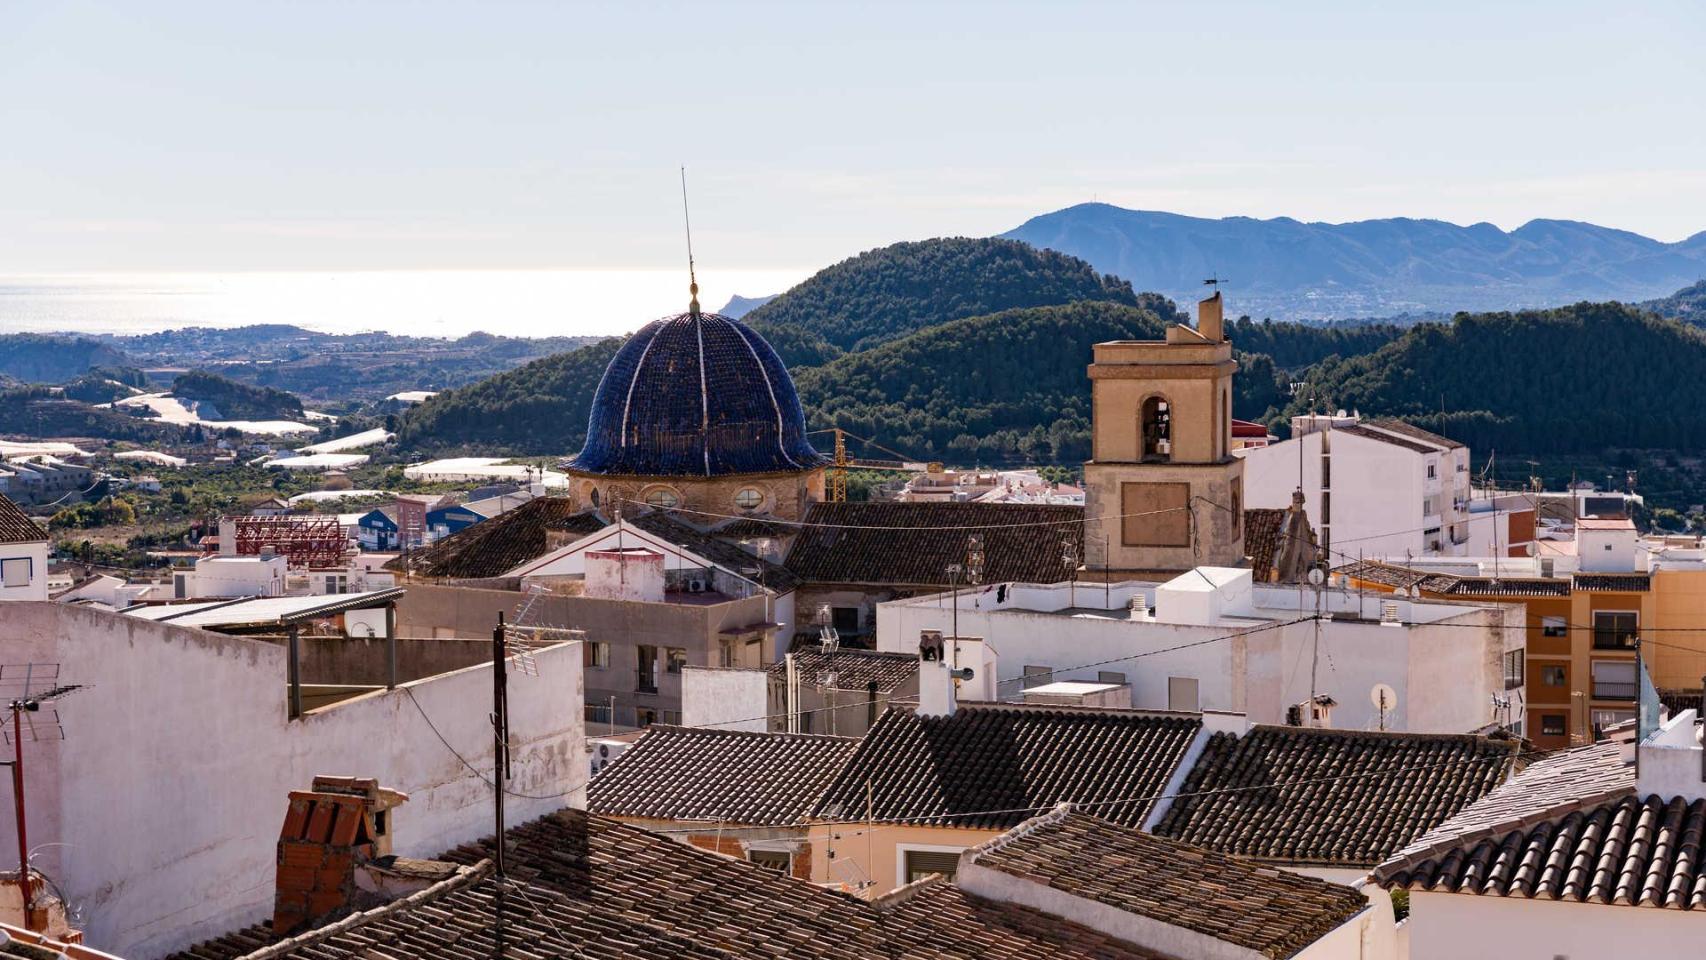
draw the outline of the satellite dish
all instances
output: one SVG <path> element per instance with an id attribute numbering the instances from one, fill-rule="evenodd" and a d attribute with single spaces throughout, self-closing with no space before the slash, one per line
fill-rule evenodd
<path id="1" fill-rule="evenodd" d="M 1532 541 L 1525 545 L 1525 552 L 1527 556 L 1531 558 L 1537 556 L 1538 552 L 1538 544 Z"/>
<path id="2" fill-rule="evenodd" d="M 1310 584 L 1317 587 L 1321 586 L 1325 581 L 1325 572 L 1319 567 L 1312 567 L 1308 570 L 1307 579 Z"/>
<path id="3" fill-rule="evenodd" d="M 1396 708 L 1398 700 L 1396 691 L 1390 685 L 1383 683 L 1377 683 L 1370 689 L 1370 702 L 1379 710 L 1390 712 Z"/>

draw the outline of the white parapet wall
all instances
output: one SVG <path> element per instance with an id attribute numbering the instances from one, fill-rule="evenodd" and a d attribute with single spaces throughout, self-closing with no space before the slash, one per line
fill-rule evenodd
<path id="1" fill-rule="evenodd" d="M 89 944 L 137 960 L 147 960 L 267 917 L 273 903 L 277 843 L 290 789 L 305 789 L 317 774 L 366 776 L 411 797 L 393 816 L 396 853 L 427 858 L 492 832 L 491 666 L 483 664 L 378 691 L 288 719 L 285 646 L 58 603 L 9 604 L 0 632 L 9 663 L 56 664 L 59 682 L 92 685 L 55 704 L 66 736 L 25 750 L 33 860 L 80 912 Z M 575 643 L 534 651 L 537 676 L 511 670 L 509 692 L 513 769 L 508 806 L 510 822 L 520 823 L 566 806 L 584 806 L 585 764 L 581 651 Z M 16 860 L 10 832 L 0 843 L 0 862 Z"/>
<path id="2" fill-rule="evenodd" d="M 767 728 L 767 672 L 762 669 L 707 667 L 688 665 L 682 669 L 682 724 L 688 726 L 711 726 L 719 729 L 764 732 Z"/>

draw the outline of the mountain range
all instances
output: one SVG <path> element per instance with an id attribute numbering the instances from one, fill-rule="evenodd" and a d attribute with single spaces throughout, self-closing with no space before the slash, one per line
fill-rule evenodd
<path id="1" fill-rule="evenodd" d="M 1135 289 L 1156 291 L 1186 303 L 1198 296 L 1206 279 L 1218 278 L 1236 312 L 1279 319 L 1314 320 L 1450 314 L 1459 311 L 1491 311 L 1553 306 L 1580 301 L 1641 301 L 1664 296 L 1706 277 L 1706 231 L 1673 244 L 1584 222 L 1537 219 L 1509 232 L 1487 222 L 1462 226 L 1438 220 L 1398 218 L 1339 223 L 1241 217 L 1209 219 L 1088 202 L 1034 218 L 1001 236 L 1082 258 L 1099 271 L 1129 280 Z"/>

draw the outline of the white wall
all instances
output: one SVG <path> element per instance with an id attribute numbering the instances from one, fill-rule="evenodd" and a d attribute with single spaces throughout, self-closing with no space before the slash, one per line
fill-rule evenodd
<path id="1" fill-rule="evenodd" d="M 1706 773 L 1703 769 L 1702 746 L 1695 733 L 1696 710 L 1682 710 L 1671 718 L 1637 747 L 1639 756 L 1637 794 L 1641 796 L 1656 795 L 1667 801 L 1678 796 L 1694 799 L 1706 797 Z"/>
<path id="2" fill-rule="evenodd" d="M 1293 491 L 1298 488 L 1300 451 L 1306 513 L 1318 536 L 1323 526 L 1321 507 L 1321 447 L 1324 440 L 1331 447 L 1331 476 L 1330 559 L 1335 563 L 1359 556 L 1393 558 L 1426 553 L 1422 499 L 1427 496 L 1424 455 L 1398 446 L 1334 431 L 1323 431 L 1268 446 L 1237 451 L 1245 460 L 1245 502 L 1248 507 L 1281 508 L 1291 505 Z M 1450 458 L 1437 454 L 1439 476 L 1433 489 L 1445 489 L 1445 505 L 1450 508 Z"/>
<path id="3" fill-rule="evenodd" d="M 1063 616 L 1056 612 L 1074 601 L 1081 606 L 1116 604 L 1155 586 L 1127 583 L 1108 588 L 1081 586 L 1072 594 L 1063 586 L 1012 585 L 1005 603 L 996 603 L 994 592 L 959 597 L 960 635 L 982 637 L 1000 660 L 1000 699 L 1019 699 L 1026 664 L 1056 668 L 1055 680 L 1096 681 L 1101 671 L 1123 673 L 1138 709 L 1168 709 L 1168 677 L 1196 677 L 1201 709 L 1246 713 L 1252 723 L 1284 723 L 1286 709 L 1317 692 L 1337 699 L 1331 725 L 1347 729 L 1378 729 L 1381 715 L 1369 696 L 1376 682 L 1388 684 L 1400 695 L 1397 707 L 1387 713 L 1386 730 L 1462 734 L 1490 721 L 1490 696 L 1503 691 L 1500 655 L 1524 645 L 1524 615 L 1521 607 L 1398 601 L 1403 627 L 1341 619 L 1320 621 L 1317 647 L 1317 621 L 1287 622 L 1315 614 L 1313 594 L 1288 588 L 1260 587 L 1255 592 L 1256 611 L 1266 622 L 1232 620 L 1218 625 L 1184 625 L 1130 620 L 1123 609 L 1100 615 Z M 953 630 L 952 597 L 941 595 L 878 604 L 877 649 L 915 653 L 921 629 Z M 1383 597 L 1329 589 L 1322 594 L 1322 613 L 1351 612 L 1378 619 Z"/>
<path id="4" fill-rule="evenodd" d="M 289 561 L 283 555 L 270 558 L 213 556 L 198 560 L 189 579 L 188 598 L 225 598 L 284 595 Z"/>
<path id="5" fill-rule="evenodd" d="M 684 726 L 716 726 L 720 729 L 762 732 L 767 730 L 768 697 L 767 672 L 762 669 L 725 668 L 688 665 L 682 671 L 682 700 L 681 721 Z"/>
<path id="6" fill-rule="evenodd" d="M 1405 926 L 1409 936 L 1410 955 L 1417 960 L 1597 960 L 1621 957 L 1698 957 L 1706 940 L 1706 922 L 1697 913 L 1677 910 L 1457 893 L 1410 891 L 1410 916 Z"/>
<path id="7" fill-rule="evenodd" d="M 48 542 L 39 542 L 16 544 L 0 544 L 0 559 L 26 558 L 30 560 L 30 579 L 25 586 L 6 587 L 0 584 L 0 601 L 45 601 L 48 597 Z"/>
<path id="8" fill-rule="evenodd" d="M 60 604 L 17 604 L 0 627 L 8 662 L 58 662 L 62 680 L 94 685 L 58 703 L 66 739 L 25 747 L 31 842 L 36 865 L 55 880 L 81 914 L 90 944 L 142 960 L 259 920 L 271 913 L 278 834 L 290 789 L 305 789 L 316 774 L 372 776 L 412 797 L 394 816 L 395 850 L 402 855 L 428 857 L 491 832 L 491 789 L 438 740 L 439 734 L 482 772 L 491 768 L 490 667 L 483 665 L 363 696 L 289 721 L 286 717 L 286 653 L 284 647 Z M 580 649 L 567 644 L 537 652 L 539 677 L 511 672 L 510 697 L 514 776 L 508 816 L 515 824 L 567 805 L 584 806 L 585 767 Z M 16 857 L 11 831 L 3 831 L 0 863 Z"/>

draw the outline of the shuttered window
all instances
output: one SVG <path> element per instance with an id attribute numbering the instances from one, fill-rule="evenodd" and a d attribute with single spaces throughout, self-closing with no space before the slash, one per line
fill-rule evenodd
<path id="1" fill-rule="evenodd" d="M 918 851 L 905 851 L 905 860 L 906 882 L 910 883 L 921 879 L 930 874 L 940 874 L 951 880 L 956 874 L 960 853 L 956 851 L 952 852 Z"/>

